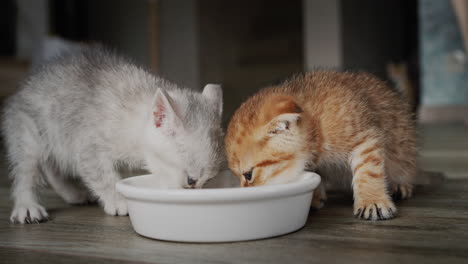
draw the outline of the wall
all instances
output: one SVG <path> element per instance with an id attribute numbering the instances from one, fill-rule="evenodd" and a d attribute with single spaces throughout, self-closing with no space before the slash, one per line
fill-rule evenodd
<path id="1" fill-rule="evenodd" d="M 304 39 L 305 69 L 310 71 L 316 68 L 335 68 L 343 70 L 364 71 L 370 72 L 384 79 L 388 79 L 386 68 L 387 64 L 391 62 L 397 63 L 404 62 L 408 64 L 411 71 L 411 75 L 417 90 L 417 55 L 417 1 L 397 0 L 389 1 L 359 0 L 353 1 L 333 0 L 329 1 L 325 0 L 315 1 L 303 0 L 304 9 Z"/>
<path id="2" fill-rule="evenodd" d="M 459 29 L 453 8 L 450 1 L 424 0 L 420 0 L 419 10 L 420 16 L 420 38 L 422 84 L 422 105 L 420 113 L 421 122 L 459 121 L 464 120 L 468 121 L 468 73 L 467 54 L 463 46 L 462 36 Z"/>
<path id="3" fill-rule="evenodd" d="M 88 16 L 88 33 L 91 40 L 107 43 L 112 43 L 112 46 L 133 59 L 137 64 L 146 66 L 149 65 L 148 57 L 148 30 L 147 1 L 108 0 L 88 0 L 89 11 Z"/>
<path id="4" fill-rule="evenodd" d="M 200 66 L 199 47 L 200 43 L 199 34 L 198 1 L 174 0 L 160 0 L 160 7 L 160 74 L 165 78 L 175 82 L 179 85 L 199 90 L 203 87 L 200 78 Z"/>
<path id="5" fill-rule="evenodd" d="M 421 58 L 423 90 L 422 91 L 422 104 L 429 106 L 460 105 L 468 105 L 468 67 L 466 53 L 464 50 L 462 39 L 450 1 L 426 0 L 420 0 L 420 7 L 421 31 L 421 50 L 422 54 Z"/>
<path id="6" fill-rule="evenodd" d="M 244 100 L 261 88 L 280 82 L 303 70 L 302 7 L 302 0 L 283 1 L 279 0 L 233 1 L 203 0 L 199 2 L 200 47 L 201 77 L 202 83 L 222 83 L 224 93 L 224 119 L 226 123 L 234 112 Z"/>
<path id="7" fill-rule="evenodd" d="M 48 33 L 49 28 L 48 13 L 48 0 L 17 0 L 17 19 L 16 48 L 16 54 L 19 59 L 24 60 L 32 60 L 34 56 L 39 53 L 41 49 L 40 45 Z"/>
<path id="8" fill-rule="evenodd" d="M 417 64 L 414 60 L 417 55 L 416 8 L 416 2 L 404 0 L 381 1 L 369 0 L 360 0 L 356 1 L 341 1 L 342 34 L 343 60 L 343 68 L 347 70 L 364 70 L 375 74 L 381 78 L 387 79 L 386 67 L 389 62 L 404 62 L 409 63 L 413 67 Z"/>
<path id="9" fill-rule="evenodd" d="M 310 71 L 316 68 L 343 68 L 342 40 L 341 7 L 341 1 L 337 0 L 317 1 L 303 0 L 304 46 L 304 54 L 305 70 Z"/>

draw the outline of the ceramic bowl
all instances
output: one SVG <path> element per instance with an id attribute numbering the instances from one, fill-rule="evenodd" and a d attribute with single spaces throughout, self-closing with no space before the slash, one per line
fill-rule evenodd
<path id="1" fill-rule="evenodd" d="M 216 179 L 207 184 L 209 188 L 199 189 L 159 189 L 156 185 L 156 181 L 153 175 L 136 176 L 119 181 L 116 186 L 117 190 L 127 199 L 129 214 L 133 227 L 138 234 L 155 239 L 186 242 L 224 242 L 250 240 L 272 237 L 292 232 L 299 229 L 305 225 L 309 212 L 313 191 L 320 182 L 320 176 L 314 173 L 306 172 L 297 181 L 285 184 L 244 188 L 240 188 L 237 178 L 230 171 L 223 171 Z"/>

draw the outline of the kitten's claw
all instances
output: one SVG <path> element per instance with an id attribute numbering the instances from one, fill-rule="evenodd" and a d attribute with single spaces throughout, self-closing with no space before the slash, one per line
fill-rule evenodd
<path id="1" fill-rule="evenodd" d="M 383 199 L 376 201 L 367 203 L 361 202 L 355 202 L 355 207 L 354 216 L 359 219 L 370 220 L 374 221 L 381 220 L 385 220 L 390 219 L 395 217 L 396 208 L 393 203 L 393 202 L 388 199 Z"/>
<path id="2" fill-rule="evenodd" d="M 375 203 L 374 205 L 377 210 L 376 213 L 377 213 L 377 217 L 380 219 L 383 218 L 382 211 L 381 207 L 380 209 Z"/>
<path id="3" fill-rule="evenodd" d="M 48 214 L 44 207 L 38 204 L 33 203 L 29 204 L 22 204 L 15 206 L 12 212 L 10 219 L 11 223 L 27 224 L 44 222 L 48 220 Z"/>
<path id="4" fill-rule="evenodd" d="M 362 214 L 362 208 L 359 208 L 354 214 L 354 215 L 356 218 L 360 218 L 361 212 Z"/>

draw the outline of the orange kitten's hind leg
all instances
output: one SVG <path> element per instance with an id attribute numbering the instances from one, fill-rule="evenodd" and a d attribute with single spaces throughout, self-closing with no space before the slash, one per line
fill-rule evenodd
<path id="1" fill-rule="evenodd" d="M 326 191 L 323 183 L 321 183 L 314 191 L 311 207 L 317 209 L 321 209 L 324 205 L 327 199 Z"/>
<path id="2" fill-rule="evenodd" d="M 384 171 L 384 158 L 382 155 L 382 150 L 375 138 L 370 137 L 357 142 L 350 155 L 350 162 L 353 173 L 354 210 L 355 216 L 361 219 L 372 220 L 383 220 L 393 218 L 396 212 L 396 208 L 387 192 L 386 180 Z"/>
<path id="3" fill-rule="evenodd" d="M 413 187 L 413 185 L 409 183 L 404 183 L 406 184 L 393 184 L 392 188 L 392 196 L 394 199 L 395 200 L 403 200 L 408 199 L 412 197 Z"/>
<path id="4" fill-rule="evenodd" d="M 387 149 L 386 154 L 386 160 L 385 164 L 386 168 L 386 174 L 388 178 L 389 190 L 394 200 L 407 199 L 411 198 L 413 193 L 413 184 L 412 184 L 415 180 L 417 174 L 416 157 L 416 152 L 415 148 L 408 144 L 406 145 L 398 146 L 398 152 L 393 149 Z"/>

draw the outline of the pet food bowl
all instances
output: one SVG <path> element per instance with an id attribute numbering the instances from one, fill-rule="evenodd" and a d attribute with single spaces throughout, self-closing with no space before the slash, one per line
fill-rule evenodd
<path id="1" fill-rule="evenodd" d="M 136 176 L 119 181 L 116 186 L 117 190 L 127 199 L 129 214 L 133 227 L 137 233 L 143 236 L 161 240 L 188 242 L 227 242 L 259 239 L 277 236 L 292 232 L 299 229 L 305 225 L 309 212 L 313 191 L 320 182 L 320 176 L 314 173 L 305 172 L 297 181 L 285 184 L 244 188 L 240 188 L 237 178 L 229 171 L 223 171 L 220 175 L 207 184 L 209 188 L 201 189 L 158 189 L 153 175 Z"/>

